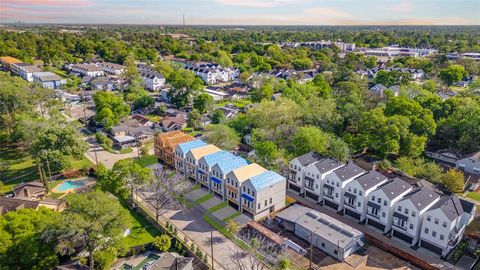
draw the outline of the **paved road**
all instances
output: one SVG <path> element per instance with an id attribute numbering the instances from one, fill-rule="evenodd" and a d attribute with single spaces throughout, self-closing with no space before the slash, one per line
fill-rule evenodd
<path id="1" fill-rule="evenodd" d="M 107 151 L 97 144 L 94 137 L 90 136 L 85 138 L 85 141 L 89 144 L 89 148 L 85 155 L 93 164 L 96 164 L 96 158 L 98 159 L 98 162 L 103 164 L 109 169 L 111 169 L 116 161 L 128 158 L 138 157 L 138 151 L 137 147 L 132 147 L 133 151 L 131 153 L 123 154 L 114 154 Z M 149 154 L 153 154 L 153 146 L 149 153 Z M 95 157 L 95 149 L 96 151 L 96 156 L 98 157 Z"/>
<path id="2" fill-rule="evenodd" d="M 214 269 L 236 270 L 238 268 L 234 262 L 239 260 L 243 260 L 243 264 L 252 266 L 251 262 L 252 258 L 246 258 L 244 252 L 233 242 L 215 229 L 203 220 L 201 211 L 195 208 L 190 209 L 180 210 L 167 210 L 162 216 L 163 223 L 167 220 L 176 226 L 179 231 L 180 238 L 182 233 L 194 241 L 197 246 L 205 253 L 209 254 L 209 265 L 211 262 L 211 252 L 210 239 L 211 231 L 213 231 L 214 261 Z M 150 209 L 151 213 L 155 213 L 150 204 L 144 201 L 146 196 L 145 194 L 139 193 L 139 197 L 138 199 L 142 205 Z M 248 269 L 257 269 L 254 267 L 248 267 Z M 259 262 L 253 262 L 256 264 Z"/>

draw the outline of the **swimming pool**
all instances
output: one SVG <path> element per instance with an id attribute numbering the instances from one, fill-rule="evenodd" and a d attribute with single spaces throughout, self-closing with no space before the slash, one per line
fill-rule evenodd
<path id="1" fill-rule="evenodd" d="M 77 189 L 82 187 L 86 184 L 85 183 L 83 180 L 79 180 L 73 181 L 69 180 L 64 182 L 58 186 L 56 188 L 57 191 L 65 191 L 71 189 Z"/>

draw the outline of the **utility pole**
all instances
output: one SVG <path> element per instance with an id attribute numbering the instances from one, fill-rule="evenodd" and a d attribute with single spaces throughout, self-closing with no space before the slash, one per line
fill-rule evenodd
<path id="1" fill-rule="evenodd" d="M 310 236 L 310 251 L 309 266 L 309 270 L 312 270 L 312 265 L 313 249 L 313 231 L 311 231 Z"/>
<path id="2" fill-rule="evenodd" d="M 210 242 L 211 246 L 211 255 L 212 259 L 211 257 L 212 270 L 214 269 L 214 262 L 213 247 L 213 230 L 211 230 L 211 238 L 210 240 L 211 244 Z"/>

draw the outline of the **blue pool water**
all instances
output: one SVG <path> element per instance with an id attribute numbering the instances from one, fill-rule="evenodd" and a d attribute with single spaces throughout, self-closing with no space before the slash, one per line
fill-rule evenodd
<path id="1" fill-rule="evenodd" d="M 75 189 L 83 187 L 85 184 L 85 182 L 81 180 L 73 181 L 69 181 L 71 180 L 63 182 L 60 186 L 57 187 L 58 192 L 59 191 L 63 191 L 71 189 Z"/>

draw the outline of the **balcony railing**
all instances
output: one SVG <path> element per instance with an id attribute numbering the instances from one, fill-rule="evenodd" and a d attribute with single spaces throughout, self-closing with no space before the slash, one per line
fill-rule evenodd
<path id="1" fill-rule="evenodd" d="M 392 227 L 393 226 L 400 229 L 404 231 L 408 231 L 407 230 L 406 226 L 404 226 L 400 225 L 402 224 L 392 223 Z"/>

